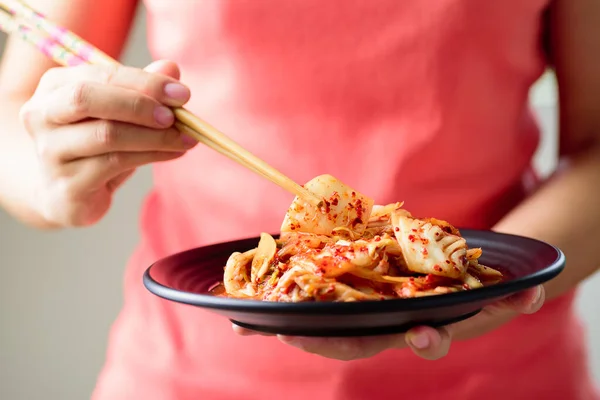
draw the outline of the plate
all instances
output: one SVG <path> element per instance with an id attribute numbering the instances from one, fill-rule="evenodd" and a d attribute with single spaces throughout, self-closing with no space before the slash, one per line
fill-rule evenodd
<path id="1" fill-rule="evenodd" d="M 224 266 L 229 255 L 236 251 L 242 252 L 258 246 L 259 237 L 233 241 L 192 249 L 166 257 L 156 262 L 145 271 L 143 278 L 144 286 L 152 293 L 167 300 L 202 308 L 224 316 L 240 326 L 267 333 L 302 336 L 362 336 L 399 333 L 418 325 L 440 326 L 466 319 L 476 314 L 484 307 L 507 296 L 553 279 L 565 268 L 565 256 L 561 250 L 549 244 L 530 238 L 487 231 L 460 229 L 470 248 L 481 247 L 483 251 L 480 260 L 482 264 L 499 269 L 508 277 L 502 282 L 491 286 L 465 291 L 417 298 L 356 302 L 315 302 L 289 303 L 227 298 L 212 295 L 208 292 L 214 285 L 222 281 Z"/>

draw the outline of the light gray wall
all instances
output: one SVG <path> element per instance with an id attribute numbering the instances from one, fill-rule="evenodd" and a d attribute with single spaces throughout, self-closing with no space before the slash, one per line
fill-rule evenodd
<path id="1" fill-rule="evenodd" d="M 114 206 L 107 217 L 98 225 L 89 229 L 54 233 L 41 233 L 24 227 L 0 211 L 0 399 L 13 400 L 77 400 L 88 398 L 103 361 L 107 332 L 119 309 L 122 297 L 121 286 L 123 267 L 137 239 L 138 208 L 151 183 L 148 169 L 141 169 L 117 195 Z M 555 94 L 550 77 L 542 81 L 532 96 L 546 133 L 538 159 L 544 171 L 551 170 L 553 163 L 555 120 Z M 592 339 L 591 360 L 596 376 L 600 381 L 600 316 L 594 309 L 600 302 L 600 277 L 596 276 L 585 285 L 578 306 L 589 326 Z M 124 61 L 128 65 L 143 66 L 150 60 L 145 45 L 144 18 L 141 14 L 129 44 Z"/>
<path id="2" fill-rule="evenodd" d="M 107 217 L 96 226 L 88 229 L 51 233 L 39 232 L 23 227 L 0 210 L 0 400 L 79 400 L 88 398 L 103 362 L 108 330 L 118 311 L 122 300 L 121 285 L 124 265 L 138 238 L 138 212 L 141 201 L 152 183 L 148 167 L 140 170 L 118 193 L 113 206 Z M 123 62 L 140 68 L 151 61 L 145 43 L 145 17 L 141 12 L 127 47 Z"/>

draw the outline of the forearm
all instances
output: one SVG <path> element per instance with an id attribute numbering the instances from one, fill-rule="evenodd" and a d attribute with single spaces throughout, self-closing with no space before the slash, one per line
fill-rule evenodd
<path id="1" fill-rule="evenodd" d="M 579 283 L 595 272 L 600 264 L 600 231 L 598 227 L 600 223 L 600 145 L 583 154 L 571 159 L 567 168 L 554 176 L 537 192 L 506 216 L 494 227 L 496 231 L 521 235 L 542 240 L 558 247 L 565 252 L 567 262 L 565 270 L 556 278 L 545 285 L 547 300 L 556 297 L 575 287 Z"/>
<path id="2" fill-rule="evenodd" d="M 26 99 L 18 99 L 2 94 L 0 98 L 0 125 L 1 129 L 0 136 L 0 205 L 14 217 L 27 224 L 39 228 L 51 228 L 33 207 L 35 184 L 39 176 L 38 163 L 33 143 L 18 118 L 19 110 Z"/>

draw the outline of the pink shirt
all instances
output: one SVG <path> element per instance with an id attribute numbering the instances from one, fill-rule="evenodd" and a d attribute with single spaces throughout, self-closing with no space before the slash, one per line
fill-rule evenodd
<path id="1" fill-rule="evenodd" d="M 149 39 L 154 58 L 170 58 L 182 66 L 182 78 L 194 91 L 189 108 L 300 183 L 327 172 L 383 204 L 402 200 L 412 213 L 446 219 L 461 227 L 489 228 L 526 196 L 536 182 L 530 163 L 538 143 L 538 128 L 527 106 L 528 90 L 546 66 L 540 45 L 541 15 L 549 0 L 325 0 L 145 0 L 149 13 Z M 141 216 L 142 239 L 126 270 L 124 307 L 111 332 L 106 363 L 94 394 L 93 400 L 222 400 L 287 399 L 291 400 L 416 399 L 596 399 L 587 369 L 583 329 L 574 315 L 571 294 L 547 304 L 539 314 L 519 318 L 487 336 L 466 342 L 454 342 L 448 357 L 436 362 L 421 361 L 408 350 L 392 350 L 362 361 L 340 362 L 305 353 L 267 337 L 237 337 L 226 319 L 192 307 L 167 302 L 148 293 L 141 283 L 142 272 L 156 259 L 191 247 L 277 231 L 293 196 L 207 148 L 199 146 L 180 160 L 154 166 L 155 186 L 147 198 Z"/>

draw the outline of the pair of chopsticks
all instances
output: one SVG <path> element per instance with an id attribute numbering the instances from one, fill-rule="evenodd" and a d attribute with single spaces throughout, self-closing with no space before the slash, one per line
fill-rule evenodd
<path id="1" fill-rule="evenodd" d="M 43 15 L 30 7 L 24 2 L 20 0 L 0 0 L 0 30 L 10 34 L 16 34 L 59 64 L 65 66 L 74 66 L 84 64 L 111 65 L 120 65 L 117 61 L 68 30 L 52 22 Z M 241 146 L 212 126 L 184 108 L 174 108 L 175 121 L 175 127 L 182 132 L 247 168 L 269 180 L 291 193 L 318 207 L 322 204 L 321 199 Z"/>

